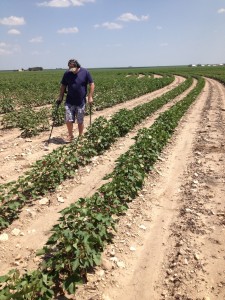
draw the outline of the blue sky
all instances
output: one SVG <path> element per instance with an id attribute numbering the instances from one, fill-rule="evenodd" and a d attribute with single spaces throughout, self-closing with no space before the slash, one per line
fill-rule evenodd
<path id="1" fill-rule="evenodd" d="M 0 70 L 7 70 L 39 66 L 45 68 L 67 68 L 67 61 L 71 58 L 77 58 L 83 67 L 92 68 L 104 67 L 153 66 L 162 66 L 196 64 L 214 64 L 225 63 L 225 0 L 0 0 Z"/>

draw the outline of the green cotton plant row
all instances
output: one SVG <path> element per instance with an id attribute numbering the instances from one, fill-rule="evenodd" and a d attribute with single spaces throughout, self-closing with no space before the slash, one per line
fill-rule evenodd
<path id="1" fill-rule="evenodd" d="M 68 146 L 60 147 L 34 164 L 32 168 L 17 180 L 0 186 L 0 230 L 7 228 L 18 216 L 23 206 L 56 189 L 58 185 L 68 178 L 72 177 L 79 166 L 84 166 L 90 163 L 93 157 L 101 154 L 111 146 L 118 138 L 123 136 L 131 130 L 132 128 L 165 104 L 186 90 L 192 83 L 193 79 L 189 77 L 186 81 L 171 91 L 162 96 L 157 98 L 152 101 L 138 106 L 131 110 L 123 109 L 116 113 L 110 120 L 100 117 L 89 127 L 87 131 L 81 139 L 75 141 Z"/>
<path id="2" fill-rule="evenodd" d="M 41 108 L 38 112 L 29 107 L 24 107 L 18 110 L 10 112 L 10 113 L 3 115 L 1 122 L 2 126 L 7 129 L 14 128 L 19 128 L 21 131 L 21 137 L 25 138 L 30 137 L 37 135 L 41 132 L 49 130 L 50 123 L 48 119 L 52 118 L 52 122 L 54 122 L 54 126 L 60 126 L 64 124 L 64 120 L 65 110 L 64 106 L 62 106 L 56 111 L 56 105 L 53 105 L 51 109 L 47 108 Z"/>
<path id="3" fill-rule="evenodd" d="M 1 92 L 0 101 L 0 114 L 7 113 L 11 111 L 23 108 L 25 106 L 32 108 L 54 103 L 58 96 L 61 79 L 65 70 L 47 70 L 49 71 L 33 72 L 0 72 L 0 88 Z M 162 78 L 155 80 L 151 75 L 149 68 L 141 69 L 134 69 L 121 70 L 91 70 L 92 75 L 96 83 L 96 91 L 97 95 L 96 100 L 98 103 L 98 95 L 99 99 L 100 106 L 105 100 L 103 95 L 107 92 L 107 96 L 113 97 L 112 104 L 115 100 L 119 102 L 123 101 L 124 95 L 127 99 L 133 93 L 142 94 L 164 85 L 173 80 L 174 76 L 168 75 L 163 75 Z M 122 91 L 121 96 L 117 93 L 117 89 Z M 140 73 L 144 76 L 141 78 L 137 78 Z M 128 93 L 128 97 L 126 97 L 126 89 Z"/>
<path id="4" fill-rule="evenodd" d="M 209 77 L 218 81 L 224 85 L 225 87 L 225 74 L 221 75 L 212 75 Z"/>
<path id="5" fill-rule="evenodd" d="M 170 75 L 166 75 L 161 78 L 153 78 L 146 76 L 142 78 L 132 77 L 134 76 L 128 77 L 116 78 L 116 77 L 109 81 L 107 80 L 104 84 L 104 81 L 99 84 L 96 83 L 95 93 L 94 110 L 101 110 L 108 107 L 127 101 L 140 96 L 154 91 L 164 87 L 170 84 L 174 81 L 175 77 Z"/>
<path id="6" fill-rule="evenodd" d="M 48 72 L 44 72 L 14 73 L 12 72 L 0 73 L 0 86 L 1 90 L 0 103 L 0 114 L 7 113 L 11 111 L 23 108 L 25 106 L 32 108 L 54 103 L 58 96 L 61 79 L 64 71 L 58 72 Z M 121 95 L 121 100 L 125 94 L 126 96 L 126 90 L 129 89 L 128 96 L 130 92 L 130 85 L 132 84 L 133 93 L 142 93 L 146 91 L 158 88 L 174 80 L 174 76 L 166 75 L 159 79 L 155 79 L 149 76 L 149 71 L 145 71 L 145 77 L 140 80 L 135 76 L 133 76 L 126 78 L 128 71 L 120 73 L 114 71 L 106 72 L 97 72 L 93 71 L 93 77 L 96 83 L 96 91 L 100 98 L 100 102 L 102 102 L 104 95 L 107 91 L 113 91 L 111 97 L 115 95 L 118 102 L 122 102 L 119 99 L 119 94 L 116 93 L 117 89 L 123 86 L 123 92 Z"/>
<path id="7" fill-rule="evenodd" d="M 127 78 L 123 75 L 118 76 L 110 76 L 111 80 L 108 77 L 98 83 L 100 77 L 96 79 L 96 88 L 94 104 L 92 110 L 101 110 L 107 107 L 110 107 L 116 104 L 132 99 L 136 97 L 156 90 L 170 84 L 174 80 L 174 76 L 170 75 L 155 79 L 145 75 L 144 78 L 139 79 L 135 76 Z M 60 106 L 58 112 L 57 116 L 55 116 L 54 111 L 55 101 L 51 101 L 53 111 L 52 116 L 49 109 L 45 107 L 38 111 L 34 110 L 34 106 L 39 106 L 44 104 L 41 101 L 38 103 L 30 101 L 35 98 L 30 95 L 30 100 L 20 103 L 21 107 L 16 107 L 16 100 L 7 98 L 0 99 L 0 112 L 4 110 L 4 114 L 1 121 L 3 128 L 18 128 L 22 131 L 21 134 L 22 137 L 31 137 L 39 134 L 40 132 L 49 130 L 49 120 L 51 116 L 56 119 L 55 126 L 61 126 L 64 122 L 64 106 Z M 25 94 L 33 92 L 29 90 L 24 89 Z M 40 96 L 41 94 L 40 88 L 38 92 Z M 24 84 L 21 83 L 23 88 L 24 88 Z"/>
<path id="8" fill-rule="evenodd" d="M 1 123 L 3 127 L 8 129 L 13 128 L 19 128 L 21 131 L 21 137 L 31 137 L 36 135 L 43 131 L 45 131 L 49 130 L 49 122 L 50 114 L 49 109 L 45 108 L 43 108 L 38 111 L 32 110 L 34 109 L 27 107 L 22 108 L 22 109 L 5 114 L 2 118 Z"/>
<path id="9" fill-rule="evenodd" d="M 29 106 L 24 106 L 19 109 L 10 111 L 2 116 L 1 123 L 2 127 L 6 129 L 17 128 L 21 129 L 21 137 L 25 138 L 35 136 L 39 134 L 44 131 L 48 131 L 50 127 L 50 123 L 51 123 L 50 119 L 55 120 L 55 126 L 61 126 L 64 122 L 64 107 L 59 110 L 57 114 L 55 112 L 55 104 L 50 109 L 46 107 L 39 109 L 38 111 L 33 108 Z"/>
<path id="10" fill-rule="evenodd" d="M 19 270 L 12 270 L 6 275 L 0 277 L 0 282 L 2 282 L 2 287 L 0 293 L 0 299 L 5 300 L 13 299 L 22 300 L 48 300 L 66 293 L 74 294 L 76 290 L 76 286 L 87 281 L 86 274 L 101 262 L 101 254 L 107 244 L 111 242 L 116 229 L 118 217 L 125 213 L 128 207 L 128 203 L 136 197 L 143 186 L 145 178 L 154 165 L 157 160 L 159 155 L 172 135 L 180 120 L 190 106 L 195 100 L 204 87 L 204 79 L 200 78 L 196 86 L 186 97 L 164 113 L 160 115 L 152 126 L 148 129 L 140 129 L 135 139 L 135 144 L 124 154 L 118 159 L 114 171 L 105 178 L 111 180 L 99 188 L 97 192 L 90 198 L 81 198 L 69 207 L 61 211 L 61 216 L 58 222 L 52 229 L 52 234 L 43 249 L 38 251 L 38 255 L 42 255 L 43 259 L 37 270 L 20 275 Z"/>
<path id="11" fill-rule="evenodd" d="M 0 101 L 0 114 L 9 112 L 7 106 L 13 106 L 11 111 L 21 109 L 25 106 L 32 108 L 54 103 L 58 96 L 59 91 L 60 81 L 64 71 L 62 70 L 49 70 L 48 71 L 44 71 L 14 72 L 0 72 L 0 88 L 1 92 Z"/>

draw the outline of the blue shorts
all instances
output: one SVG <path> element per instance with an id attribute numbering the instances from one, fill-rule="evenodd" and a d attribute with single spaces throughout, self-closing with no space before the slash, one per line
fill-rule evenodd
<path id="1" fill-rule="evenodd" d="M 83 124 L 85 112 L 85 104 L 81 106 L 79 106 L 68 104 L 66 102 L 65 107 L 65 122 L 71 122 L 75 123 L 75 121 L 76 119 L 78 124 Z"/>

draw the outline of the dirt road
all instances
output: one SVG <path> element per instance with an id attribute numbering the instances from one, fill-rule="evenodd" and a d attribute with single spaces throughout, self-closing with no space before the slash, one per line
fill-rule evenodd
<path id="1" fill-rule="evenodd" d="M 88 283 L 79 287 L 75 297 L 69 298 L 79 300 L 108 300 L 119 299 L 123 300 L 198 299 L 204 300 L 225 299 L 225 234 L 225 208 L 224 199 L 225 167 L 225 144 L 224 140 L 225 120 L 225 88 L 214 80 L 206 79 L 206 85 L 203 92 L 182 120 L 169 145 L 165 149 L 153 172 L 149 176 L 141 193 L 131 204 L 125 216 L 120 219 L 117 232 L 113 244 L 108 246 L 104 252 L 102 263 L 93 274 L 88 274 Z M 90 196 L 103 182 L 102 177 L 113 169 L 116 159 L 129 148 L 138 129 L 144 126 L 149 127 L 160 113 L 173 104 L 171 102 L 118 142 L 105 154 L 94 159 L 91 165 L 79 171 L 75 179 L 66 181 L 54 194 L 48 195 L 50 206 L 37 203 L 24 209 L 19 220 L 15 221 L 5 232 L 9 236 L 8 240 L 0 243 L 0 255 L 1 275 L 13 267 L 23 270 L 32 269 L 39 263 L 34 251 L 41 248 L 48 239 L 52 225 L 56 223 L 59 216 L 58 212 L 80 197 Z M 15 178 L 34 161 L 45 153 L 42 148 L 43 135 L 27 143 L 14 138 L 19 134 L 15 130 L 7 141 L 3 135 L 1 141 L 5 141 L 3 151 L 8 155 L 21 155 L 26 162 L 16 165 L 21 172 L 15 173 L 15 157 L 5 162 L 5 157 L 1 154 L 0 159 L 5 170 L 9 164 L 9 171 L 2 180 L 3 182 Z M 158 92 L 119 106 L 119 108 L 134 105 L 151 99 L 165 92 L 169 87 Z M 28 143 L 31 154 L 22 156 Z M 105 116 L 112 114 L 118 107 L 105 111 Z M 15 153 L 11 154 L 13 143 L 18 143 Z M 56 129 L 58 136 L 62 135 L 65 129 Z M 182 81 L 179 76 L 174 83 L 173 87 Z M 51 150 L 58 146 L 53 144 Z M 173 103 L 181 99 L 177 98 Z"/>

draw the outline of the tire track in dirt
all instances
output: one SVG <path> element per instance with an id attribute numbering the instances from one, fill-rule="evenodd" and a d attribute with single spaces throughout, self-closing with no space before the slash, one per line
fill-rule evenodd
<path id="1" fill-rule="evenodd" d="M 225 129 L 225 116 L 224 112 L 225 98 L 225 88 L 218 82 L 208 79 L 209 88 L 210 92 L 204 109 L 194 143 L 193 152 L 193 157 L 187 167 L 186 178 L 182 186 L 182 191 L 180 200 L 181 206 L 178 218 L 172 226 L 172 233 L 171 240 L 175 247 L 169 251 L 165 264 L 165 268 L 168 272 L 165 276 L 166 280 L 165 290 L 167 291 L 162 299 L 208 299 L 212 300 L 221 299 L 225 299 L 225 282 L 224 278 L 225 270 L 224 260 L 225 256 L 225 209 L 224 198 L 225 190 L 224 186 L 225 182 L 225 170 L 224 166 L 225 158 L 225 145 L 224 141 Z"/>
<path id="2" fill-rule="evenodd" d="M 104 262 L 101 266 L 96 268 L 95 274 L 89 274 L 89 280 L 87 284 L 79 288 L 74 299 L 79 300 L 95 299 L 102 300 L 112 300 L 116 299 L 129 300 L 141 299 L 146 300 L 173 299 L 184 300 L 203 300 L 225 299 L 224 278 L 224 239 L 225 220 L 224 195 L 225 171 L 223 163 L 225 159 L 224 142 L 225 119 L 224 112 L 225 95 L 224 87 L 220 83 L 208 78 L 204 90 L 181 121 L 170 143 L 162 155 L 161 162 L 156 164 L 155 171 L 150 174 L 143 189 L 138 198 L 133 201 L 126 215 L 120 219 L 117 232 L 113 244 L 108 246 L 104 252 Z"/>
<path id="3" fill-rule="evenodd" d="M 17 220 L 5 231 L 9 236 L 9 240 L 0 245 L 1 274 L 3 274 L 14 266 L 15 266 L 19 269 L 31 269 L 37 265 L 38 260 L 35 256 L 35 251 L 43 246 L 47 240 L 50 234 L 50 230 L 57 221 L 59 217 L 59 212 L 80 197 L 86 197 L 92 195 L 105 181 L 101 179 L 113 170 L 117 158 L 123 153 L 127 151 L 134 142 L 133 138 L 141 127 L 149 127 L 159 115 L 161 113 L 186 96 L 194 86 L 196 84 L 195 80 L 193 84 L 189 89 L 159 110 L 150 117 L 143 121 L 144 122 L 133 129 L 127 136 L 117 141 L 104 155 L 94 158 L 92 164 L 84 168 L 79 169 L 74 179 L 65 181 L 57 190 L 56 193 L 53 193 L 46 196 L 49 200 L 49 205 L 41 206 L 37 201 L 31 205 L 24 208 L 18 220 Z M 16 228 L 20 230 L 19 236 L 13 236 L 12 231 Z M 66 201 L 63 203 L 59 203 L 56 198 L 60 196 Z M 16 261 L 14 261 L 15 255 L 15 248 L 18 255 Z"/>
<path id="4" fill-rule="evenodd" d="M 20 131 L 17 129 L 1 131 L 0 138 L 0 163 L 1 167 L 0 184 L 15 180 L 25 172 L 36 160 L 40 159 L 49 152 L 65 144 L 64 139 L 67 133 L 65 126 L 54 127 L 52 134 L 52 138 L 47 151 L 44 147 L 44 143 L 48 140 L 50 132 L 43 132 L 38 136 L 30 138 L 24 139 L 20 137 Z M 97 118 L 101 116 L 108 118 L 113 114 L 123 108 L 131 109 L 140 104 L 144 103 L 162 95 L 182 83 L 186 79 L 180 76 L 175 76 L 173 83 L 163 88 L 142 96 L 100 111 L 95 112 L 92 117 L 93 122 Z M 77 126 L 74 126 L 74 132 L 77 136 Z M 86 124 L 89 118 L 88 115 L 85 119 Z"/>

